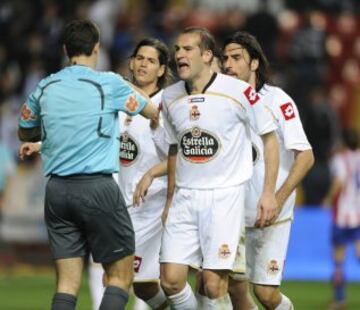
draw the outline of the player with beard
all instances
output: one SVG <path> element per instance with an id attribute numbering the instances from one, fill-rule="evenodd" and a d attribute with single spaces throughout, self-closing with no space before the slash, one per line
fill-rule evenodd
<path id="1" fill-rule="evenodd" d="M 267 72 L 268 62 L 257 40 L 247 32 L 237 32 L 225 40 L 223 52 L 223 67 L 226 74 L 247 82 L 258 91 L 276 121 L 277 127 L 276 131 L 280 145 L 280 161 L 279 174 L 276 184 L 276 196 L 277 206 L 276 219 L 268 223 L 263 227 L 259 227 L 256 216 L 258 211 L 257 201 L 261 193 L 260 187 L 266 177 L 263 153 L 264 146 L 259 136 L 252 130 L 251 135 L 253 147 L 253 158 L 254 172 L 250 180 L 247 184 L 247 194 L 245 200 L 245 219 L 246 223 L 245 246 L 243 237 L 239 246 L 238 264 L 244 267 L 246 258 L 246 275 L 254 287 L 255 296 L 266 309 L 286 310 L 293 309 L 292 303 L 280 290 L 281 278 L 282 278 L 295 202 L 295 189 L 312 166 L 314 162 L 313 152 L 304 132 L 297 108 L 294 102 L 283 90 L 268 83 Z M 254 302 L 250 299 L 247 288 L 248 284 L 244 274 L 238 273 L 232 273 L 229 289 L 234 309 L 256 309 Z"/>

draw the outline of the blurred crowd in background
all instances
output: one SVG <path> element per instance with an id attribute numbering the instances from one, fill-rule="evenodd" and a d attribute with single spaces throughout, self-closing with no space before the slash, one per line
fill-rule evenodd
<path id="1" fill-rule="evenodd" d="M 16 134 L 19 110 L 26 97 L 42 77 L 58 70 L 66 64 L 60 42 L 62 28 L 67 21 L 76 18 L 89 18 L 99 25 L 101 32 L 102 51 L 98 70 L 114 70 L 126 76 L 128 59 L 135 44 L 142 38 L 152 36 L 162 40 L 172 48 L 173 40 L 180 29 L 193 25 L 206 27 L 216 36 L 220 49 L 226 36 L 238 30 L 247 30 L 256 36 L 262 45 L 272 67 L 271 75 L 273 83 L 283 88 L 293 97 L 299 108 L 304 127 L 315 154 L 316 164 L 303 183 L 300 203 L 308 205 L 320 204 L 328 189 L 329 181 L 328 159 L 338 146 L 341 128 L 360 128 L 360 2 L 356 0 L 173 0 L 102 0 L 95 1 L 49 0 L 1 0 L 0 6 L 0 194 L 3 190 L 5 175 L 11 175 L 9 199 L 1 198 L 7 213 L 8 233 L 14 227 L 11 214 L 21 214 L 21 210 L 27 210 L 27 223 L 32 216 L 41 221 L 44 178 L 42 177 L 39 156 L 20 163 L 16 155 L 19 144 Z M 15 229 L 10 233 L 16 235 Z"/>

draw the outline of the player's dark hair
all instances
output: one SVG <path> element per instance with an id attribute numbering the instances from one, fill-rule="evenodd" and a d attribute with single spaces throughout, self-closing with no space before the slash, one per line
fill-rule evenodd
<path id="1" fill-rule="evenodd" d="M 211 51 L 214 56 L 216 55 L 216 56 L 220 54 L 217 48 L 216 43 L 214 36 L 210 33 L 208 29 L 201 27 L 191 26 L 193 27 L 188 27 L 181 31 L 180 34 L 195 33 L 199 34 L 200 38 L 199 42 L 199 46 L 201 51 L 211 50 Z M 210 64 L 212 60 L 213 59 L 211 59 Z"/>
<path id="2" fill-rule="evenodd" d="M 355 129 L 347 128 L 348 129 L 343 129 L 342 134 L 342 138 L 345 145 L 346 146 L 350 149 L 352 150 L 356 150 L 359 146 L 359 135 L 357 131 Z"/>
<path id="3" fill-rule="evenodd" d="M 88 20 L 73 20 L 66 25 L 63 32 L 62 41 L 65 47 L 68 57 L 71 58 L 75 56 L 83 55 L 90 56 L 93 50 L 95 45 L 99 42 L 100 36 L 99 30 L 95 23 Z"/>
<path id="4" fill-rule="evenodd" d="M 144 46 L 148 46 L 152 47 L 156 49 L 158 53 L 158 58 L 160 65 L 164 65 L 165 67 L 164 73 L 158 80 L 157 85 L 160 89 L 165 87 L 170 84 L 173 80 L 173 74 L 171 68 L 169 67 L 170 59 L 170 53 L 168 47 L 161 41 L 157 39 L 153 38 L 144 38 L 146 39 L 141 40 L 136 46 L 131 56 L 132 57 L 136 57 L 137 54 L 140 48 Z"/>
<path id="5" fill-rule="evenodd" d="M 256 71 L 256 91 L 258 91 L 263 87 L 265 83 L 269 82 L 269 63 L 259 43 L 255 37 L 249 33 L 244 31 L 238 31 L 226 39 L 224 43 L 224 48 L 229 44 L 233 43 L 238 44 L 245 48 L 248 53 L 250 57 L 250 61 L 253 60 L 258 60 L 259 64 L 258 68 Z"/>

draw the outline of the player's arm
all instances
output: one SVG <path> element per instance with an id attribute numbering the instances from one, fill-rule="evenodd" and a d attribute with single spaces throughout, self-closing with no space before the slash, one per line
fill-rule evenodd
<path id="1" fill-rule="evenodd" d="M 175 189 L 175 182 L 176 166 L 176 162 L 178 150 L 178 148 L 177 144 L 172 144 L 169 146 L 168 159 L 167 170 L 168 174 L 168 178 L 167 197 L 165 207 L 162 216 L 162 220 L 163 224 L 165 224 L 167 217 L 168 212 L 170 207 L 171 207 L 173 197 Z"/>
<path id="2" fill-rule="evenodd" d="M 146 99 L 146 103 L 144 107 L 140 113 L 142 116 L 153 121 L 158 121 L 159 115 L 159 111 L 157 107 L 153 102 L 152 104 L 150 97 L 141 89 L 133 84 L 129 82 L 127 82 L 129 85 L 143 97 Z"/>
<path id="3" fill-rule="evenodd" d="M 279 214 L 285 202 L 298 185 L 302 180 L 313 165 L 314 163 L 314 158 L 313 151 L 310 149 L 306 150 L 300 151 L 294 151 L 294 157 L 295 155 L 294 161 L 287 178 L 281 186 L 276 193 L 276 198 L 278 206 L 278 214 Z"/>
<path id="4" fill-rule="evenodd" d="M 279 146 L 277 137 L 275 131 L 271 131 L 271 132 L 261 135 L 262 140 L 264 147 L 264 152 L 265 172 L 263 188 L 262 193 L 259 200 L 257 208 L 257 216 L 255 226 L 260 227 L 268 226 L 273 223 L 276 217 L 277 205 L 275 195 L 276 182 L 278 174 L 279 160 Z"/>
<path id="5" fill-rule="evenodd" d="M 133 197 L 133 205 L 136 206 L 140 205 L 140 202 L 143 201 L 147 193 L 148 189 L 151 185 L 153 181 L 155 178 L 163 176 L 167 174 L 167 160 L 165 160 L 155 165 L 151 168 L 145 173 L 137 184 Z"/>

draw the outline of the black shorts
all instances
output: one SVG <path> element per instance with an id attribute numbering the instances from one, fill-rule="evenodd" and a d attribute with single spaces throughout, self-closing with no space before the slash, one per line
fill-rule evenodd
<path id="1" fill-rule="evenodd" d="M 45 219 L 47 227 L 51 251 L 55 259 L 86 256 L 90 251 L 95 262 L 108 263 L 133 254 L 135 249 L 134 230 L 123 198 L 118 186 L 111 175 L 93 174 L 95 175 L 76 175 L 64 177 L 51 176 L 46 186 L 45 205 Z"/>

